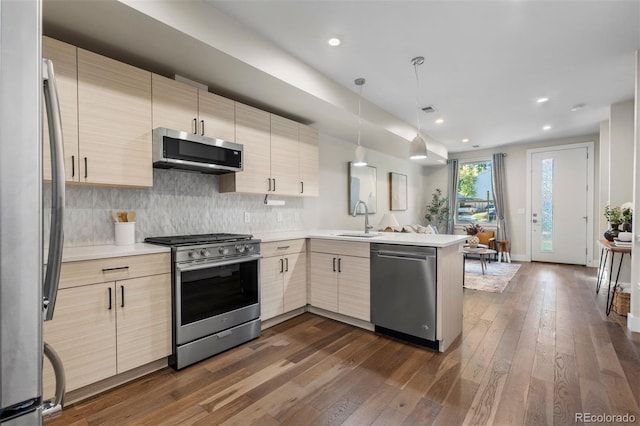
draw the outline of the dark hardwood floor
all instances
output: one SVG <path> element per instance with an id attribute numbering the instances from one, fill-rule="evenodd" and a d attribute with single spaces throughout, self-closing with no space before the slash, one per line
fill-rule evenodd
<path id="1" fill-rule="evenodd" d="M 168 425 L 256 424 L 261 425 L 370 425 L 453 425 L 470 424 L 527 425 L 574 424 L 575 413 L 608 414 L 633 414 L 640 424 L 640 336 L 627 331 L 624 317 L 604 315 L 605 294 L 595 295 L 595 268 L 536 263 L 524 263 L 503 294 L 464 290 L 464 333 L 445 354 L 416 347 L 311 314 L 305 314 L 267 330 L 256 340 L 178 372 L 167 368 L 85 401 L 65 408 L 61 417 L 45 421 L 45 425 L 121 425 L 125 424 Z"/>

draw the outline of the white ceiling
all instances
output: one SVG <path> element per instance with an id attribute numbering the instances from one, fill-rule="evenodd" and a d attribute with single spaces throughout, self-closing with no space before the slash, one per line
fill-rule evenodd
<path id="1" fill-rule="evenodd" d="M 578 135 L 598 131 L 598 122 L 608 118 L 608 106 L 612 103 L 634 97 L 634 52 L 640 48 L 640 2 L 636 1 L 346 1 L 288 1 L 204 0 L 345 87 L 354 89 L 353 80 L 358 77 L 367 78 L 363 97 L 404 120 L 415 124 L 415 80 L 411 57 L 425 56 L 425 64 L 419 68 L 421 106 L 434 105 L 438 110 L 437 114 L 421 115 L 424 130 L 452 151 L 468 150 L 472 144 L 486 147 L 543 138 Z M 329 37 L 339 37 L 343 43 L 334 49 L 326 45 Z M 576 112 L 569 111 L 574 104 L 585 104 L 584 110 Z M 551 98 L 547 104 L 537 105 L 536 99 L 543 96 Z M 445 120 L 440 126 L 433 122 L 438 116 Z M 552 130 L 544 132 L 542 126 L 552 125 Z M 467 137 L 472 141 L 466 145 L 460 141 Z"/>
<path id="2" fill-rule="evenodd" d="M 406 158 L 407 143 L 415 134 L 415 78 L 410 60 L 417 55 L 425 56 L 425 64 L 420 69 L 420 105 L 433 104 L 439 111 L 434 115 L 421 114 L 423 132 L 428 135 L 431 157 L 422 164 L 434 164 L 453 152 L 535 140 L 559 138 L 598 132 L 598 123 L 608 118 L 609 104 L 634 97 L 634 52 L 640 48 L 640 1 L 515 1 L 336 1 L 302 0 L 295 1 L 141 0 L 44 0 L 43 17 L 45 34 L 168 76 L 179 74 L 209 85 L 214 91 L 267 110 L 311 124 L 326 133 L 354 143 L 357 135 L 357 89 L 352 80 L 361 76 L 367 79 L 363 92 L 363 145 L 391 154 Z M 325 41 L 334 35 L 343 39 L 340 47 L 330 48 Z M 543 96 L 551 98 L 547 104 L 537 105 L 536 98 Z M 571 105 L 585 103 L 583 110 L 570 112 Z M 433 123 L 436 116 L 446 120 L 440 126 Z M 548 132 L 541 129 L 546 123 L 553 127 Z M 460 141 L 465 137 L 471 140 L 467 145 Z"/>

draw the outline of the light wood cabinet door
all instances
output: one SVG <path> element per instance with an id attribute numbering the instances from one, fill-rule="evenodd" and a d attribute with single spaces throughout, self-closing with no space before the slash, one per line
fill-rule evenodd
<path id="1" fill-rule="evenodd" d="M 243 164 L 244 170 L 241 172 L 219 175 L 219 184 L 220 192 L 234 192 L 267 194 L 269 189 L 270 169 L 270 118 L 267 112 L 236 102 L 235 106 L 236 118 L 236 142 L 243 145 Z"/>
<path id="2" fill-rule="evenodd" d="M 280 256 L 274 257 L 262 258 L 260 263 L 261 277 L 260 289 L 261 317 L 263 321 L 284 313 L 283 302 L 284 258 Z"/>
<path id="3" fill-rule="evenodd" d="M 299 165 L 300 195 L 304 196 L 315 197 L 319 196 L 319 159 L 318 132 L 316 129 L 300 124 L 299 127 Z"/>
<path id="4" fill-rule="evenodd" d="M 198 90 L 198 101 L 199 133 L 205 136 L 235 142 L 235 102 L 231 100 L 218 95 L 201 90 Z"/>
<path id="5" fill-rule="evenodd" d="M 307 305 L 307 268 L 306 253 L 302 253 L 297 253 L 289 254 L 284 257 L 285 263 L 284 292 L 284 312 L 288 312 Z"/>
<path id="6" fill-rule="evenodd" d="M 77 70 L 77 47 L 48 37 L 43 37 L 42 50 L 43 57 L 53 62 L 56 84 L 60 108 L 64 145 L 64 158 L 66 181 L 79 181 L 78 161 L 79 157 L 78 148 L 78 110 L 77 93 L 78 89 Z M 49 131 L 45 105 L 43 104 L 44 113 L 43 118 L 43 179 L 51 180 L 51 169 Z"/>
<path id="7" fill-rule="evenodd" d="M 338 312 L 342 314 L 369 322 L 371 320 L 370 315 L 370 260 L 366 258 L 347 256 L 340 256 L 339 261 L 338 284 Z"/>
<path id="8" fill-rule="evenodd" d="M 152 186 L 152 167 L 151 144 L 152 117 L 151 96 L 151 73 L 82 49 L 78 49 L 78 111 L 81 182 L 127 186 Z"/>
<path id="9" fill-rule="evenodd" d="M 288 119 L 271 114 L 271 177 L 273 181 L 272 193 L 283 195 L 300 195 L 299 164 L 298 123 Z"/>
<path id="10" fill-rule="evenodd" d="M 115 282 L 117 322 L 117 374 L 168 356 L 171 352 L 171 335 L 172 331 L 171 308 L 171 274 L 161 274 Z"/>
<path id="11" fill-rule="evenodd" d="M 59 289 L 53 319 L 44 323 L 43 337 L 45 342 L 51 345 L 61 358 L 64 366 L 67 391 L 74 390 L 116 374 L 116 308 L 113 282 L 110 282 L 66 289 Z M 53 370 L 46 361 L 44 373 L 44 395 L 52 395 L 55 383 Z"/>
<path id="12" fill-rule="evenodd" d="M 198 89 L 192 86 L 156 74 L 152 74 L 152 105 L 153 123 L 152 128 L 162 127 L 192 133 L 197 133 L 198 107 Z"/>
<path id="13" fill-rule="evenodd" d="M 338 311 L 337 267 L 337 256 L 330 254 L 312 252 L 310 256 L 310 305 L 334 312 Z"/>

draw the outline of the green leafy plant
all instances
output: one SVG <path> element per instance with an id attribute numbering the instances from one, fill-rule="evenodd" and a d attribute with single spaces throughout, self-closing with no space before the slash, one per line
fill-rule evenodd
<path id="1" fill-rule="evenodd" d="M 627 223 L 631 224 L 632 223 L 633 215 L 633 210 L 630 208 L 623 208 L 622 211 L 623 223 Z"/>
<path id="2" fill-rule="evenodd" d="M 464 227 L 464 229 L 467 235 L 475 235 L 478 233 L 483 232 L 485 231 L 483 227 L 477 223 L 475 223 Z"/>
<path id="3" fill-rule="evenodd" d="M 431 202 L 427 207 L 427 211 L 424 218 L 431 224 L 435 226 L 441 233 L 443 230 L 442 225 L 447 223 L 449 214 L 448 198 L 442 196 L 442 191 L 437 188 L 433 194 Z"/>
<path id="4" fill-rule="evenodd" d="M 607 205 L 604 212 L 604 216 L 608 222 L 612 225 L 620 225 L 623 221 L 623 213 L 621 208 L 617 206 L 612 207 Z"/>

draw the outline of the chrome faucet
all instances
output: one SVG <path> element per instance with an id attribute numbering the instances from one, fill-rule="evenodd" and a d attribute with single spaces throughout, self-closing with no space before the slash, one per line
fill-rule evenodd
<path id="1" fill-rule="evenodd" d="M 373 227 L 369 225 L 368 210 L 367 204 L 363 201 L 359 199 L 354 206 L 354 208 L 352 216 L 355 217 L 358 211 L 359 205 L 363 205 L 365 209 L 365 233 L 368 234 L 370 229 L 374 228 Z"/>

